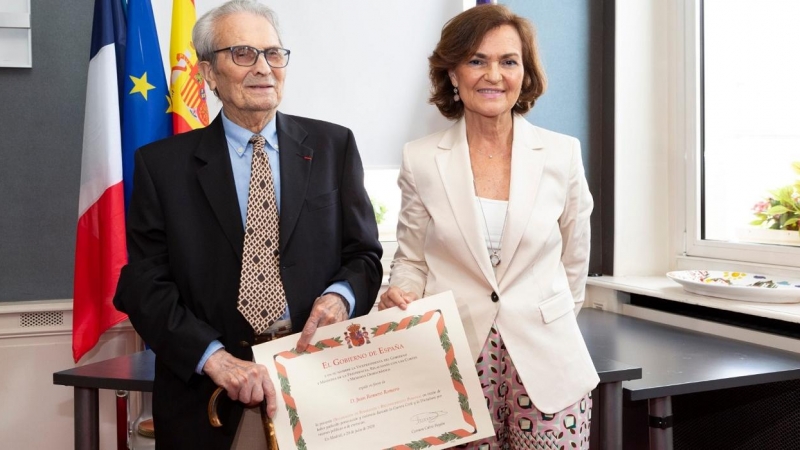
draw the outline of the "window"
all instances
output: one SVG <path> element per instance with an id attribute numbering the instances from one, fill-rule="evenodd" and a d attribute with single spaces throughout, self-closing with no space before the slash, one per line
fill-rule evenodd
<path id="1" fill-rule="evenodd" d="M 684 29 L 684 72 L 687 199 L 685 249 L 688 256 L 796 267 L 800 267 L 800 235 L 795 217 L 800 213 L 800 174 L 795 171 L 793 164 L 800 166 L 800 27 L 795 26 L 800 13 L 800 2 L 793 0 L 686 0 Z"/>
<path id="2" fill-rule="evenodd" d="M 379 235 L 380 241 L 385 243 L 396 241 L 396 228 L 400 207 L 401 197 L 401 193 L 397 183 L 399 169 L 385 168 L 380 167 L 376 168 L 367 167 L 365 170 L 365 177 L 364 184 L 372 203 L 378 225 Z"/>

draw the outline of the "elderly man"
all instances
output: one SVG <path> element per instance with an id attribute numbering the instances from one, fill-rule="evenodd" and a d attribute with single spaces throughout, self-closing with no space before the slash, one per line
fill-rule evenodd
<path id="1" fill-rule="evenodd" d="M 369 198 L 363 186 L 363 170 L 352 132 L 338 125 L 278 113 L 290 52 L 283 48 L 271 10 L 253 1 L 232 0 L 200 17 L 192 34 L 204 78 L 223 105 L 222 112 L 209 126 L 145 146 L 136 153 L 134 188 L 128 214 L 129 264 L 123 269 L 114 301 L 117 308 L 129 314 L 133 326 L 156 353 L 153 410 L 158 448 L 217 449 L 264 447 L 265 440 L 257 407 L 266 398 L 269 416 L 275 415 L 275 391 L 264 366 L 253 363 L 252 345 L 301 330 L 297 346 L 302 350 L 308 345 L 317 327 L 367 313 L 376 299 L 382 275 L 377 228 Z M 219 385 L 231 400 L 220 405 L 221 428 L 210 427 L 207 411 L 208 400 Z"/>

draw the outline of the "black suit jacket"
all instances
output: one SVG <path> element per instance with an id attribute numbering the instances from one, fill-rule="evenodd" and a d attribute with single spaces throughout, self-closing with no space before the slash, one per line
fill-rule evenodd
<path id="1" fill-rule="evenodd" d="M 228 404 L 221 413 L 222 430 L 209 427 L 206 405 L 215 386 L 209 377 L 195 374 L 195 368 L 210 342 L 217 339 L 237 358 L 252 360 L 253 330 L 237 309 L 237 301 L 244 234 L 221 116 L 208 127 L 177 135 L 141 148 L 135 155 L 134 188 L 127 219 L 129 262 L 122 270 L 113 304 L 128 315 L 135 329 L 157 354 L 153 404 L 157 443 L 160 448 L 230 448 L 242 412 L 241 403 Z M 381 248 L 371 203 L 363 185 L 363 170 L 352 131 L 334 124 L 277 113 L 277 123 L 281 177 L 280 245 L 281 253 L 281 274 L 295 332 L 302 330 L 316 298 L 333 282 L 347 280 L 356 295 L 355 316 L 366 314 L 373 305 L 382 279 Z"/>

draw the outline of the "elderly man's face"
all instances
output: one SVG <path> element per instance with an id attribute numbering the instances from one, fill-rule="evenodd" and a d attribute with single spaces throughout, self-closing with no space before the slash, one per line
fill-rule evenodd
<path id="1" fill-rule="evenodd" d="M 267 64 L 263 54 L 259 56 L 255 65 L 248 67 L 237 66 L 232 60 L 230 51 L 218 52 L 214 66 L 204 68 L 204 74 L 211 90 L 216 89 L 227 117 L 236 123 L 248 128 L 262 126 L 273 116 L 282 98 L 282 91 L 286 68 L 274 69 Z M 239 45 L 246 45 L 260 49 L 282 47 L 276 30 L 265 18 L 245 13 L 240 13 L 227 16 L 220 21 L 217 28 L 216 47 L 218 49 Z"/>

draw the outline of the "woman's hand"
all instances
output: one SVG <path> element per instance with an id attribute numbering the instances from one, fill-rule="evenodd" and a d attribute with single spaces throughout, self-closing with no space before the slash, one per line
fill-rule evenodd
<path id="1" fill-rule="evenodd" d="M 420 298 L 414 292 L 406 292 L 395 286 L 391 286 L 385 293 L 381 295 L 379 304 L 377 309 L 382 310 L 397 306 L 402 310 L 406 309 L 408 304 Z"/>

